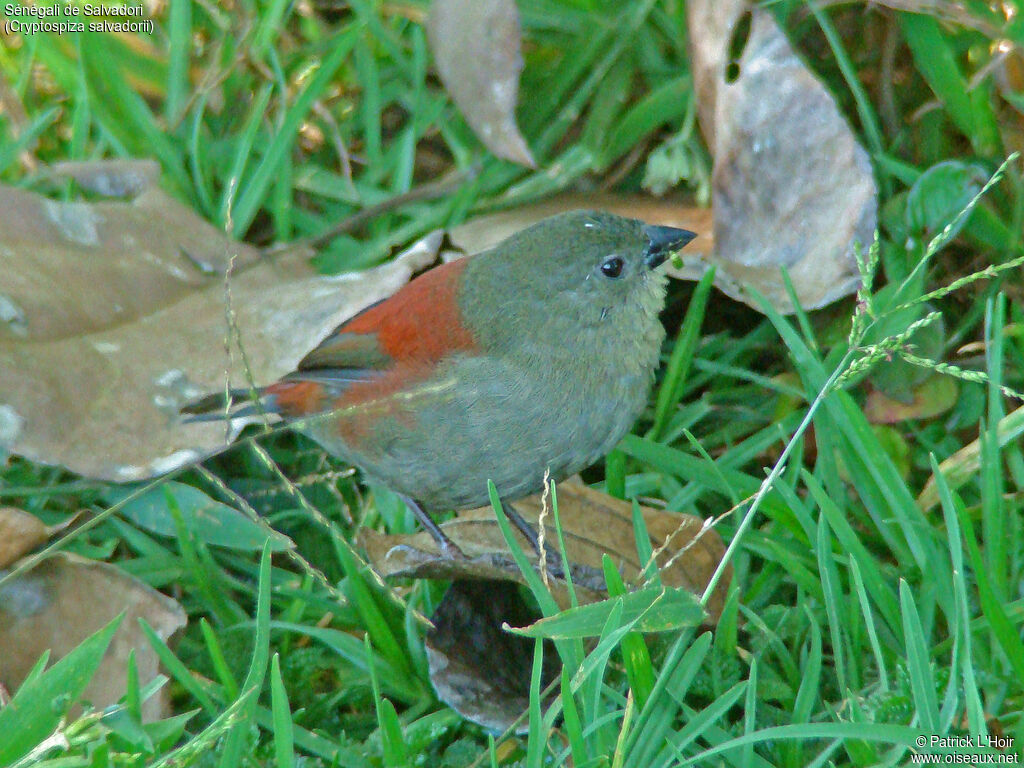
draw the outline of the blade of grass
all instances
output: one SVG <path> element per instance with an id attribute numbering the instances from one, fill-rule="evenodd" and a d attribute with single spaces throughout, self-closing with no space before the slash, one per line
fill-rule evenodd
<path id="1" fill-rule="evenodd" d="M 847 690 L 849 681 L 846 674 L 846 650 L 849 646 L 844 636 L 843 625 L 840 615 L 840 606 L 845 604 L 839 580 L 838 571 L 833 560 L 831 535 L 826 516 L 822 514 L 819 518 L 816 548 L 825 607 L 829 622 L 829 630 L 838 685 L 841 690 Z"/>
<path id="2" fill-rule="evenodd" d="M 897 16 L 901 30 L 913 56 L 916 67 L 945 106 L 950 118 L 971 142 L 976 153 L 990 158 L 1000 152 L 1001 141 L 998 126 L 988 98 L 988 87 L 970 88 L 957 63 L 957 56 L 952 44 L 936 19 L 928 15 L 919 13 L 899 12 Z"/>
<path id="3" fill-rule="evenodd" d="M 27 680 L 22 684 L 8 703 L 0 712 L 0 731 L 4 736 L 0 743 L 0 764 L 8 765 L 28 754 L 33 748 L 53 731 L 72 705 L 76 703 L 95 673 L 123 618 L 122 614 L 87 638 L 74 649 L 44 672 L 40 672 L 41 667 L 37 665 Z"/>
<path id="4" fill-rule="evenodd" d="M 255 59 L 262 59 L 267 49 L 275 40 L 283 26 L 286 11 L 290 6 L 289 0 L 272 0 L 261 9 L 250 49 L 250 55 Z"/>
<path id="5" fill-rule="evenodd" d="M 993 637 L 1006 655 L 1014 674 L 1018 680 L 1024 680 L 1024 646 L 1017 628 L 1007 615 L 1006 610 L 995 593 L 978 544 L 974 534 L 973 524 L 967 511 L 959 499 L 946 484 L 940 470 L 934 475 L 944 514 L 956 514 L 973 570 L 982 612 L 987 620 Z"/>
<path id="6" fill-rule="evenodd" d="M 880 124 L 869 97 L 838 33 L 828 16 L 820 10 L 816 0 L 812 0 L 808 5 L 826 38 L 845 81 L 853 96 L 857 111 L 867 142 L 875 156 L 881 155 L 885 149 Z"/>
<path id="7" fill-rule="evenodd" d="M 230 724 L 219 762 L 220 768 L 234 768 L 240 764 L 249 736 L 249 725 L 255 721 L 255 710 L 269 662 L 271 610 L 271 551 L 269 542 L 264 548 L 260 561 L 256 617 L 252 656 L 245 680 L 242 685 L 243 695 L 237 702 L 244 702 Z"/>
<path id="8" fill-rule="evenodd" d="M 4 141 L 0 148 L 0 175 L 4 172 L 20 155 L 34 145 L 39 137 L 54 123 L 60 113 L 59 108 L 53 107 L 35 116 L 28 125 L 24 127 L 13 141 Z"/>
<path id="9" fill-rule="evenodd" d="M 591 754 L 583 735 L 582 724 L 575 697 L 571 688 L 571 681 L 568 669 L 563 666 L 561 672 L 561 695 L 563 714 L 563 727 L 569 743 L 573 764 L 578 765 L 586 764 L 591 758 Z"/>
<path id="10" fill-rule="evenodd" d="M 277 768 L 293 768 L 295 761 L 292 715 L 289 704 L 287 694 L 281 674 L 279 653 L 274 653 L 271 662 L 271 672 L 270 677 L 272 706 L 274 751 Z"/>
<path id="11" fill-rule="evenodd" d="M 683 751 L 697 739 L 702 737 L 708 727 L 728 712 L 746 691 L 748 685 L 748 681 L 740 681 L 725 692 L 711 703 L 687 719 L 686 725 L 668 738 L 667 743 L 660 745 L 664 754 L 669 755 L 674 754 L 680 761 L 686 761 Z M 662 762 L 659 755 L 657 762 Z"/>
<path id="12" fill-rule="evenodd" d="M 605 492 L 616 498 L 626 499 L 626 454 L 618 448 L 609 452 L 605 459 Z"/>
<path id="13" fill-rule="evenodd" d="M 756 727 L 757 697 L 757 681 L 758 659 L 755 655 L 751 660 L 747 682 L 743 721 L 743 728 L 744 734 L 749 735 L 753 733 Z M 742 747 L 739 763 L 740 768 L 752 768 L 754 759 L 753 742 Z"/>
<path id="14" fill-rule="evenodd" d="M 188 68 L 192 39 L 192 0 L 170 0 L 168 11 L 168 55 L 164 107 L 164 121 L 170 125 L 176 125 L 181 118 L 186 101 L 186 95 L 190 89 Z"/>
<path id="15" fill-rule="evenodd" d="M 652 765 L 656 752 L 663 746 L 665 736 L 674 725 L 679 703 L 686 696 L 694 678 L 701 670 L 711 645 L 711 633 L 705 632 L 690 644 L 690 632 L 684 632 L 671 648 L 655 682 L 654 687 L 636 719 L 636 723 L 627 745 L 628 765 Z"/>
<path id="16" fill-rule="evenodd" d="M 361 640 L 348 632 L 336 629 L 275 621 L 271 623 L 273 629 L 285 630 L 306 636 L 326 646 L 356 669 L 369 674 L 372 665 L 375 674 L 388 695 L 410 705 L 422 700 L 426 695 L 418 678 L 410 677 L 404 668 L 396 667 L 371 644 L 373 649 L 369 656 Z M 368 631 L 366 637 L 371 637 Z"/>
<path id="17" fill-rule="evenodd" d="M 890 689 L 887 670 L 878 636 L 870 603 L 858 562 L 856 558 L 852 557 L 848 561 L 853 587 L 857 595 L 860 609 L 864 618 L 873 655 L 875 660 L 882 692 L 886 692 Z"/>
<path id="18" fill-rule="evenodd" d="M 527 743 L 527 753 L 525 765 L 529 768 L 542 768 L 544 755 L 544 748 L 547 742 L 542 713 L 541 703 L 541 697 L 543 662 L 543 640 L 538 638 L 535 642 L 529 692 L 529 727 Z"/>
<path id="19" fill-rule="evenodd" d="M 900 579 L 899 590 L 906 642 L 907 666 L 913 699 L 923 731 L 936 734 L 939 730 L 939 712 L 934 677 L 932 673 L 926 640 L 915 603 L 906 580 Z"/>
<path id="20" fill-rule="evenodd" d="M 654 421 L 646 436 L 654 440 L 661 439 L 671 411 L 677 406 L 682 394 L 682 390 L 700 338 L 700 331 L 714 278 L 715 270 L 713 266 L 701 278 L 694 290 L 666 368 L 666 373 L 658 392 L 655 407 Z"/>
<path id="21" fill-rule="evenodd" d="M 995 429 L 987 428 L 984 419 L 980 427 L 981 461 L 980 483 L 982 515 L 982 534 L 985 544 L 985 563 L 992 580 L 992 587 L 997 597 L 1005 602 L 1009 596 L 1006 510 L 1002 502 L 1004 490 L 1003 475 L 1003 462 Z M 986 302 L 985 317 L 985 345 L 986 367 L 989 376 L 988 387 L 988 425 L 998 424 L 1004 416 L 1002 404 L 1003 343 L 1005 320 L 1005 302 L 1001 295 Z"/>
<path id="22" fill-rule="evenodd" d="M 236 699 L 239 694 L 239 686 L 227 662 L 219 641 L 213 629 L 204 616 L 200 620 L 200 627 L 213 668 L 229 699 Z"/>
<path id="23" fill-rule="evenodd" d="M 360 38 L 363 31 L 361 24 L 355 24 L 332 40 L 332 49 L 323 59 L 317 71 L 302 90 L 286 113 L 282 122 L 277 128 L 264 156 L 250 178 L 246 180 L 245 185 L 231 216 L 231 233 L 239 237 L 246 232 L 265 200 L 267 192 L 280 168 L 281 164 L 293 145 L 298 128 L 308 113 L 314 101 L 319 99 L 334 77 L 342 62 Z"/>
<path id="24" fill-rule="evenodd" d="M 632 632 L 623 637 L 621 645 L 622 656 L 634 702 L 642 708 L 654 686 L 655 677 L 650 655 L 642 634 L 638 632 Z M 627 592 L 620 575 L 609 557 L 606 553 L 602 559 L 604 575 L 610 597 L 625 596 Z"/>
<path id="25" fill-rule="evenodd" d="M 228 181 L 224 186 L 220 202 L 217 221 L 223 227 L 231 214 L 243 175 L 256 147 L 257 133 L 266 117 L 267 108 L 273 88 L 273 83 L 266 83 L 255 95 L 247 118 L 240 132 L 233 139 L 234 157 L 227 175 Z"/>
<path id="26" fill-rule="evenodd" d="M 817 619 L 808 606 L 804 605 L 804 610 L 807 616 L 810 629 L 809 648 L 801 666 L 803 674 L 793 705 L 791 723 L 796 724 L 809 722 L 819 699 L 822 664 L 822 635 Z M 800 765 L 806 763 L 803 745 L 792 743 L 786 749 L 790 765 Z"/>
<path id="27" fill-rule="evenodd" d="M 203 685 L 170 649 L 148 623 L 143 618 L 139 618 L 139 625 L 161 663 L 163 669 L 167 672 L 187 691 L 193 696 L 211 717 L 216 717 L 218 712 L 218 706 Z"/>

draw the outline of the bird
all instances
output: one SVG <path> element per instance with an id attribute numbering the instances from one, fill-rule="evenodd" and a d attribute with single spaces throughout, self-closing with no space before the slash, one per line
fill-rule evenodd
<path id="1" fill-rule="evenodd" d="M 398 493 L 447 557 L 465 558 L 430 515 L 474 508 L 488 504 L 490 480 L 513 522 L 536 549 L 536 532 L 514 511 L 514 501 L 542 490 L 546 476 L 558 483 L 604 457 L 630 429 L 645 408 L 665 334 L 658 315 L 665 301 L 667 277 L 659 266 L 696 236 L 693 232 L 592 210 L 574 210 L 543 219 L 481 253 L 437 266 L 416 277 L 388 298 L 366 308 L 333 330 L 282 379 L 258 389 L 208 395 L 181 408 L 188 420 L 199 421 L 260 413 L 283 418 L 335 456 Z"/>

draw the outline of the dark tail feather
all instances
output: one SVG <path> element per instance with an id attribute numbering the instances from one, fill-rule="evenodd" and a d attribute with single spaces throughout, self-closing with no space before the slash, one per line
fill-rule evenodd
<path id="1" fill-rule="evenodd" d="M 182 423 L 210 422 L 247 416 L 277 413 L 275 397 L 267 394 L 261 389 L 254 390 L 238 388 L 230 390 L 226 395 L 222 392 L 204 396 L 183 406 L 179 412 L 185 416 Z M 258 395 L 258 400 L 251 399 L 254 393 Z"/>

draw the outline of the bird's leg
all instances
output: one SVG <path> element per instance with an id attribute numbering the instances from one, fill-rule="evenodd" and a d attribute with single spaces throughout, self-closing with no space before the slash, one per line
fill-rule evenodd
<path id="1" fill-rule="evenodd" d="M 444 532 L 438 525 L 422 508 L 415 500 L 410 497 L 399 494 L 405 503 L 417 519 L 430 534 L 437 544 L 443 556 L 451 560 L 465 560 L 469 558 Z"/>
<path id="2" fill-rule="evenodd" d="M 503 510 L 510 521 L 520 533 L 524 536 L 538 556 L 540 555 L 540 550 L 538 533 L 534 527 L 522 517 L 512 504 L 506 502 L 502 504 Z"/>
<path id="3" fill-rule="evenodd" d="M 541 555 L 540 541 L 537 530 L 521 516 L 512 504 L 504 502 L 503 507 L 506 515 L 519 532 L 527 539 L 539 559 Z M 560 564 L 557 559 L 558 553 L 557 549 L 546 547 L 548 555 L 555 554 L 555 558 L 548 557 L 547 567 L 548 573 L 555 578 L 563 578 L 564 574 Z"/>

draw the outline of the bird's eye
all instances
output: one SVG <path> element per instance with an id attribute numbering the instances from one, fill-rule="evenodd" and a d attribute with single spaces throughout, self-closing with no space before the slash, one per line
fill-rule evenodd
<path id="1" fill-rule="evenodd" d="M 613 256 L 604 261 L 600 267 L 602 274 L 610 278 L 616 278 L 621 275 L 624 264 L 622 259 L 616 256 Z"/>

